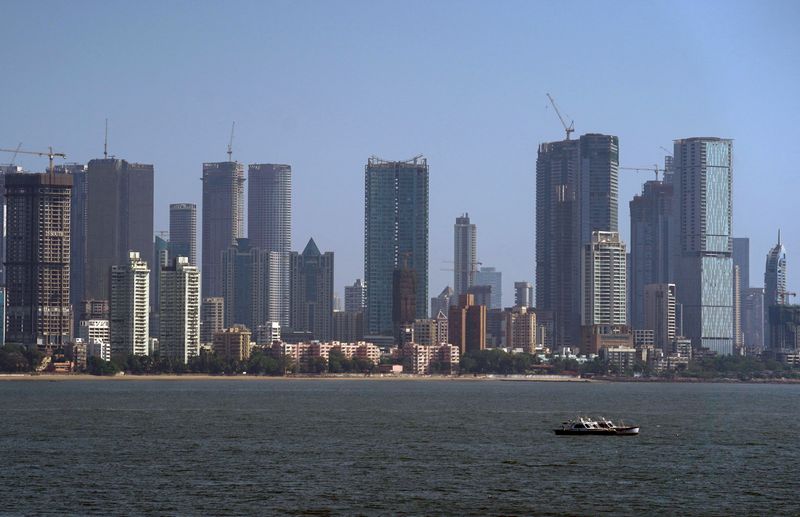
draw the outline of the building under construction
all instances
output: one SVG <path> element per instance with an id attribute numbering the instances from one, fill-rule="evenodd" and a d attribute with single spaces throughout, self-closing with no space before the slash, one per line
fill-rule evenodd
<path id="1" fill-rule="evenodd" d="M 5 175 L 7 214 L 6 282 L 7 286 L 7 342 L 29 346 L 36 345 L 41 347 L 62 345 L 71 335 L 70 284 L 70 223 L 72 175 L 49 173 L 37 174 L 14 173 Z"/>

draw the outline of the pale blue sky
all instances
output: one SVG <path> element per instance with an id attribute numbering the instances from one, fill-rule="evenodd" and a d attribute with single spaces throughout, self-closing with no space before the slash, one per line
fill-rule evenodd
<path id="1" fill-rule="evenodd" d="M 104 118 L 109 117 L 111 154 L 156 165 L 156 229 L 167 229 L 169 202 L 200 202 L 201 162 L 224 160 L 231 120 L 237 121 L 234 155 L 240 162 L 285 162 L 293 166 L 293 248 L 301 250 L 312 235 L 322 250 L 336 252 L 336 290 L 363 274 L 363 166 L 370 155 L 400 160 L 424 153 L 430 164 L 430 295 L 453 282 L 445 261 L 452 260 L 452 226 L 456 216 L 467 210 L 478 227 L 479 260 L 504 272 L 504 302 L 511 303 L 513 280 L 533 280 L 533 213 L 535 156 L 539 142 L 560 139 L 564 133 L 544 94 L 549 91 L 575 122 L 576 133 L 601 132 L 619 135 L 622 166 L 659 164 L 674 138 L 711 135 L 734 138 L 734 234 L 751 237 L 751 285 L 762 285 L 764 259 L 780 225 L 788 252 L 790 288 L 800 291 L 800 227 L 797 223 L 800 98 L 800 1 L 631 2 L 305 1 L 290 2 L 110 1 L 0 1 L 3 38 L 0 44 L 0 147 L 53 148 L 66 151 L 70 161 L 85 162 L 102 154 Z M 620 229 L 627 243 L 629 233 L 628 202 L 650 175 L 622 172 L 620 195 Z M 36 170 L 44 168 L 43 160 L 19 157 L 17 162 Z"/>

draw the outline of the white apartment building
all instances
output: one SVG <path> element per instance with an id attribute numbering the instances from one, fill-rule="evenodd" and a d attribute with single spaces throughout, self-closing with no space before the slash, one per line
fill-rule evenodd
<path id="1" fill-rule="evenodd" d="M 130 251 L 128 264 L 112 266 L 111 279 L 110 334 L 111 351 L 114 356 L 125 357 L 130 354 L 139 355 L 148 355 L 149 349 L 149 322 L 148 318 L 149 306 L 149 269 L 147 263 L 140 258 L 139 252 Z"/>
<path id="2" fill-rule="evenodd" d="M 188 257 L 174 257 L 170 265 L 161 268 L 160 274 L 159 291 L 160 322 L 159 331 L 159 353 L 163 356 L 180 360 L 185 363 L 199 353 L 200 337 L 200 274 L 198 268 L 190 264 Z"/>

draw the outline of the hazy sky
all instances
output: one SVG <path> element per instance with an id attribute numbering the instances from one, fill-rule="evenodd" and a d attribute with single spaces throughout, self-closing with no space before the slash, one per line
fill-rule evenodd
<path id="1" fill-rule="evenodd" d="M 424 153 L 430 164 L 430 296 L 452 282 L 453 224 L 456 216 L 467 211 L 478 226 L 478 260 L 503 272 L 505 304 L 512 303 L 514 280 L 534 280 L 534 175 L 537 144 L 563 138 L 561 126 L 544 95 L 549 91 L 575 123 L 576 134 L 599 132 L 619 135 L 622 166 L 659 164 L 675 137 L 718 136 L 734 138 L 734 233 L 751 238 L 751 285 L 762 285 L 765 256 L 781 226 L 789 261 L 789 285 L 800 291 L 800 227 L 798 223 L 800 87 L 800 2 L 689 2 L 319 1 L 315 2 L 85 1 L 0 1 L 3 36 L 0 46 L 0 147 L 44 149 L 50 144 L 78 163 L 102 156 L 104 118 L 109 117 L 111 153 L 123 159 L 156 165 L 155 230 L 168 229 L 168 203 L 201 201 L 201 162 L 224 160 L 232 120 L 236 121 L 234 158 L 245 163 L 263 162 L 290 163 L 293 169 L 293 248 L 301 251 L 312 235 L 322 250 L 336 252 L 336 290 L 363 274 L 363 169 L 369 155 L 401 160 Z M 627 243 L 629 231 L 628 203 L 650 174 L 621 172 L 620 229 Z M 17 162 L 33 170 L 43 170 L 46 160 L 19 156 Z"/>

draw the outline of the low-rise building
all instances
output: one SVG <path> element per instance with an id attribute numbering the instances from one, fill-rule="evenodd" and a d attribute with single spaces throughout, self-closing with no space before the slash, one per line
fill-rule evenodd
<path id="1" fill-rule="evenodd" d="M 609 366 L 616 367 L 617 371 L 622 372 L 633 368 L 636 362 L 636 357 L 637 353 L 636 349 L 632 347 L 614 346 L 602 347 L 599 352 L 600 359 L 608 362 Z"/>
<path id="2" fill-rule="evenodd" d="M 428 346 L 415 343 L 407 343 L 398 352 L 404 360 L 410 363 L 411 369 L 410 373 L 421 375 L 427 375 L 433 373 L 453 374 L 457 372 L 460 358 L 460 348 L 453 345 L 447 344 Z"/>
<path id="3" fill-rule="evenodd" d="M 225 360 L 244 361 L 249 359 L 251 350 L 251 331 L 242 325 L 235 325 L 214 334 L 213 350 L 216 355 Z"/>

